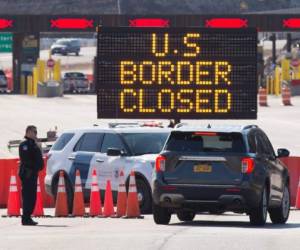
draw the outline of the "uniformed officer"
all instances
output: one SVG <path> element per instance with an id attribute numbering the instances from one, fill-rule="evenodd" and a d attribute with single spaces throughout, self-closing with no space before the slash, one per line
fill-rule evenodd
<path id="1" fill-rule="evenodd" d="M 41 149 L 37 141 L 37 127 L 31 125 L 26 128 L 25 140 L 20 144 L 19 149 L 20 163 L 19 174 L 22 184 L 23 213 L 22 218 L 22 225 L 37 225 L 37 222 L 33 221 L 31 217 L 35 206 L 36 200 L 37 184 L 38 172 L 43 169 L 44 165 Z"/>

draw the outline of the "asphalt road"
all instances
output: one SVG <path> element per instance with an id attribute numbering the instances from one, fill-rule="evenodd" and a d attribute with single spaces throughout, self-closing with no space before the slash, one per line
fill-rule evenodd
<path id="1" fill-rule="evenodd" d="M 247 216 L 228 213 L 220 216 L 212 215 L 198 215 L 194 222 L 186 223 L 179 222 L 174 215 L 169 226 L 155 225 L 151 215 L 146 215 L 144 220 L 138 220 L 87 218 L 38 218 L 39 227 L 21 227 L 19 218 L 0 218 L 0 250 L 18 249 L 27 250 L 70 249 L 74 250 L 115 249 L 187 249 L 191 250 L 195 249 L 250 250 L 264 249 L 277 250 L 286 249 L 293 250 L 300 249 L 300 211 L 292 211 L 287 225 L 279 226 L 273 225 L 269 222 L 264 228 L 251 227 Z M 39 99 L 26 96 L 0 95 L 0 126 L 1 130 L 0 143 L 0 157 L 7 157 L 12 155 L 6 149 L 6 142 L 11 139 L 21 139 L 24 133 L 24 128 L 29 124 L 34 124 L 38 126 L 40 136 L 45 136 L 47 130 L 57 125 L 60 131 L 69 128 L 90 126 L 96 123 L 106 125 L 110 120 L 97 120 L 96 111 L 96 96 L 72 95 L 61 98 Z M 300 137 L 299 133 L 300 115 L 300 97 L 291 99 L 294 105 L 290 107 L 282 106 L 280 98 L 272 97 L 268 99 L 270 107 L 259 108 L 257 120 L 244 120 L 236 121 L 232 120 L 220 121 L 196 120 L 187 122 L 193 124 L 219 124 L 223 123 L 230 124 L 257 124 L 264 129 L 269 136 L 275 148 L 280 147 L 286 147 L 290 149 L 293 155 L 300 155 Z M 51 215 L 55 212 L 51 209 L 45 212 Z M 2 209 L 0 214 L 5 214 L 6 210 Z"/>
<path id="2" fill-rule="evenodd" d="M 36 98 L 27 96 L 15 95 L 0 95 L 0 126 L 1 130 L 0 143 L 0 157 L 9 157 L 13 156 L 7 151 L 7 143 L 9 140 L 22 139 L 25 127 L 29 124 L 35 124 L 38 128 L 40 137 L 45 137 L 48 130 L 57 126 L 59 132 L 66 129 L 82 127 L 88 127 L 94 124 L 105 125 L 110 122 L 117 120 L 97 120 L 96 95 L 68 95 L 62 98 Z M 294 97 L 292 100 L 293 106 L 283 106 L 280 97 L 269 97 L 269 107 L 259 107 L 257 120 L 191 120 L 186 122 L 193 125 L 202 124 L 257 124 L 267 133 L 275 149 L 281 147 L 288 148 L 293 156 L 300 156 L 300 135 L 299 131 L 300 125 L 300 97 Z M 168 124 L 168 120 L 164 120 L 164 124 Z M 119 120 L 123 122 L 129 120 Z"/>
<path id="3" fill-rule="evenodd" d="M 291 211 L 290 218 L 286 225 L 272 225 L 269 220 L 267 225 L 262 228 L 250 226 L 247 216 L 228 213 L 221 215 L 197 215 L 194 221 L 187 223 L 178 221 L 177 217 L 173 215 L 170 225 L 157 225 L 154 223 L 151 215 L 147 215 L 144 219 L 114 219 L 92 218 L 36 218 L 40 225 L 36 227 L 25 227 L 20 225 L 20 218 L 0 218 L 0 250 L 18 249 L 27 250 L 51 250 L 68 249 L 72 250 L 127 249 L 134 249 L 138 250 L 145 249 L 157 249 L 161 250 L 168 249 L 177 250 L 181 249 L 198 250 L 218 249 L 227 250 L 280 250 L 284 249 L 292 250 L 296 250 L 300 249 L 300 211 Z M 53 209 L 49 209 L 46 213 L 53 214 Z M 0 213 L 4 214 L 6 210 L 0 210 Z"/>

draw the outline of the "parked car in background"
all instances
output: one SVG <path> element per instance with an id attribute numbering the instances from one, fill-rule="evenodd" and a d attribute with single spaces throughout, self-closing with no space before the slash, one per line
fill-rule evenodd
<path id="1" fill-rule="evenodd" d="M 71 93 L 75 93 L 73 92 L 80 93 L 87 93 L 89 90 L 89 82 L 85 74 L 84 74 L 80 72 L 66 72 L 63 77 L 62 82 L 63 80 L 64 92 Z"/>
<path id="2" fill-rule="evenodd" d="M 193 127 L 183 126 L 172 131 L 162 151 L 156 160 L 156 169 L 153 179 L 153 211 L 154 221 L 158 224 L 168 224 L 172 213 L 176 213 L 179 220 L 184 221 L 192 221 L 197 212 L 213 212 L 220 213 L 226 211 L 248 214 L 252 225 L 265 225 L 268 212 L 273 224 L 283 224 L 288 220 L 290 207 L 290 193 L 289 188 L 290 180 L 288 171 L 285 165 L 280 161 L 280 157 L 287 157 L 290 152 L 286 149 L 278 149 L 275 155 L 272 145 L 265 133 L 255 125 L 243 126 L 222 126 L 216 127 L 208 125 L 207 127 Z"/>
<path id="3" fill-rule="evenodd" d="M 75 53 L 76 56 L 78 56 L 80 51 L 80 41 L 76 39 L 58 39 L 51 47 L 51 53 L 52 55 L 57 54 L 67 55 L 71 53 Z"/>
<path id="4" fill-rule="evenodd" d="M 4 71 L 2 70 L 0 70 L 0 93 L 6 93 L 8 90 L 8 85 L 7 78 Z"/>

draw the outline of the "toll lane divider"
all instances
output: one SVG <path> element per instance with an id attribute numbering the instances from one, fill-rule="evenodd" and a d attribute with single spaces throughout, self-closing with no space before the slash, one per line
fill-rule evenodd
<path id="1" fill-rule="evenodd" d="M 8 199 L 9 188 L 10 176 L 13 169 L 17 172 L 18 172 L 19 159 L 18 158 L 14 158 L 12 159 L 0 159 L 0 207 L 2 208 L 6 208 Z M 46 171 L 46 167 L 39 173 L 39 177 L 41 192 L 42 196 L 43 206 L 48 208 L 54 206 L 54 202 L 52 197 L 48 195 L 45 191 L 44 178 L 45 180 Z M 21 182 L 18 176 L 17 177 L 17 186 L 19 191 L 21 192 Z M 46 165 L 46 158 L 45 161 L 45 167 Z"/>
<path id="2" fill-rule="evenodd" d="M 7 207 L 10 179 L 11 172 L 13 169 L 18 170 L 18 165 L 19 159 L 15 158 L 13 159 L 0 159 L 0 207 L 5 208 Z M 300 157 L 285 157 L 280 159 L 287 167 L 289 171 L 290 177 L 291 201 L 291 205 L 294 206 L 296 202 L 297 188 L 300 175 Z M 44 207 L 49 208 L 53 208 L 55 203 L 52 197 L 45 193 L 44 179 L 46 174 L 46 166 L 43 171 L 40 172 L 39 177 L 40 184 L 43 203 Z M 21 190 L 21 183 L 19 178 L 17 175 L 17 182 L 18 190 Z M 46 165 L 46 159 L 45 161 L 45 167 Z"/>

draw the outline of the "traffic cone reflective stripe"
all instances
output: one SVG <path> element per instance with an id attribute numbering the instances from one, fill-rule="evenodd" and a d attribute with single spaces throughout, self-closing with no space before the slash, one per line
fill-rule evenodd
<path id="1" fill-rule="evenodd" d="M 64 175 L 62 171 L 61 170 L 60 174 L 58 186 L 58 192 L 60 193 L 64 193 L 66 192 L 65 188 Z"/>
<path id="2" fill-rule="evenodd" d="M 295 204 L 296 209 L 300 209 L 300 177 L 299 179 L 297 191 L 296 202 L 296 206 Z"/>
<path id="3" fill-rule="evenodd" d="M 126 215 L 127 198 L 126 189 L 124 174 L 123 170 L 120 171 L 119 180 L 118 194 L 117 201 L 117 217 L 121 217 Z"/>
<path id="4" fill-rule="evenodd" d="M 60 171 L 59 181 L 58 185 L 56 202 L 55 209 L 55 216 L 60 217 L 64 216 L 68 216 L 68 207 L 66 191 L 65 186 L 64 176 L 64 172 L 62 171 Z"/>
<path id="5" fill-rule="evenodd" d="M 79 170 L 76 170 L 75 186 L 75 192 L 82 192 L 82 190 L 81 179 Z"/>
<path id="6" fill-rule="evenodd" d="M 98 184 L 92 184 L 92 185 L 91 191 L 95 192 L 100 190 L 99 189 Z"/>
<path id="7" fill-rule="evenodd" d="M 129 189 L 127 202 L 126 217 L 129 218 L 136 218 L 140 217 L 140 211 L 138 199 L 137 194 L 136 184 L 134 171 L 131 171 L 130 178 Z"/>
<path id="8" fill-rule="evenodd" d="M 104 209 L 103 214 L 105 217 L 109 217 L 113 215 L 114 215 L 113 197 L 112 196 L 111 184 L 110 180 L 107 180 L 105 192 Z"/>
<path id="9" fill-rule="evenodd" d="M 95 169 L 94 168 L 92 175 L 91 193 L 90 196 L 90 216 L 97 216 L 102 215 L 102 209 L 101 198 L 98 185 L 97 174 Z"/>
<path id="10" fill-rule="evenodd" d="M 18 191 L 17 187 L 16 176 L 11 176 L 10 181 L 10 186 L 9 191 L 12 192 L 17 192 Z"/>
<path id="11" fill-rule="evenodd" d="M 79 170 L 76 170 L 75 189 L 74 187 L 75 192 L 74 193 L 73 208 L 72 215 L 75 216 L 84 216 L 85 212 L 84 200 L 83 195 L 81 181 L 80 174 Z"/>
<path id="12" fill-rule="evenodd" d="M 40 186 L 39 178 L 38 177 L 37 184 L 37 195 L 35 207 L 33 214 L 33 216 L 44 216 L 44 211 L 42 197 Z"/>
<path id="13" fill-rule="evenodd" d="M 16 171 L 14 170 L 12 170 L 10 179 L 10 183 L 8 199 L 7 208 L 7 215 L 10 216 L 20 216 L 20 194 L 18 190 L 16 179 Z"/>

